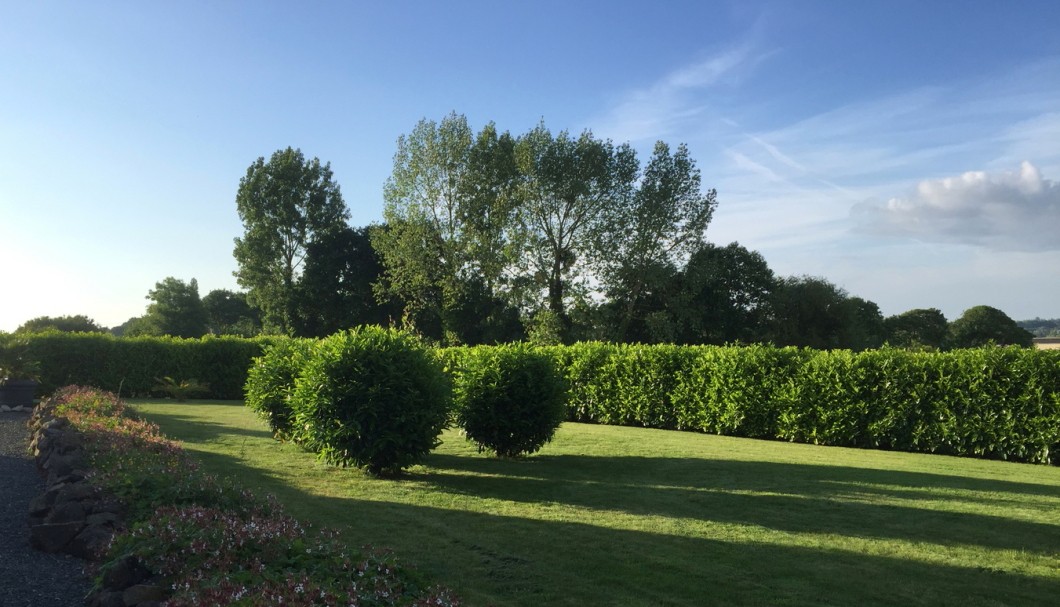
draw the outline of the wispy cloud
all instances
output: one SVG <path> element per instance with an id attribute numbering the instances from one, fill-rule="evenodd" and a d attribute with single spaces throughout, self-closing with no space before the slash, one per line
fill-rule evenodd
<path id="1" fill-rule="evenodd" d="M 1018 170 L 1000 173 L 968 172 L 958 176 L 921 181 L 914 192 L 906 196 L 893 198 L 881 204 L 866 203 L 856 207 L 855 212 L 863 230 L 869 233 L 910 237 L 927 242 L 969 244 L 999 250 L 1033 251 L 1060 250 L 1060 183 L 1045 179 L 1033 164 L 1025 161 Z"/>
<path id="2" fill-rule="evenodd" d="M 684 125 L 701 120 L 710 109 L 707 93 L 714 87 L 737 83 L 760 62 L 771 54 L 760 50 L 750 43 L 742 43 L 685 66 L 675 69 L 648 86 L 623 92 L 607 109 L 604 114 L 593 121 L 596 130 L 604 135 L 620 141 L 641 142 L 667 138 L 684 131 Z"/>

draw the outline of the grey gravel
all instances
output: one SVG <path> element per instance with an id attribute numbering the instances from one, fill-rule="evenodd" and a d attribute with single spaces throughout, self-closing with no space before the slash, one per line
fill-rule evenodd
<path id="1" fill-rule="evenodd" d="M 30 547 L 27 519 L 29 501 L 44 491 L 44 485 L 28 452 L 29 432 L 26 423 L 31 415 L 27 412 L 0 412 L 0 607 L 75 607 L 83 604 L 91 585 L 84 571 L 84 562 L 74 557 L 42 553 Z"/>

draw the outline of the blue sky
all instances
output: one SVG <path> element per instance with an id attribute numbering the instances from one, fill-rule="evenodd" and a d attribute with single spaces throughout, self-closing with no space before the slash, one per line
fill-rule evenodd
<path id="1" fill-rule="evenodd" d="M 439 119 L 455 109 L 477 129 L 490 120 L 518 135 L 542 120 L 554 131 L 591 129 L 597 136 L 633 144 L 645 159 L 656 139 L 688 144 L 708 187 L 718 188 L 719 206 L 707 238 L 722 245 L 735 240 L 763 253 L 776 273 L 825 276 L 851 293 L 877 302 L 886 315 L 921 307 L 939 307 L 951 320 L 971 305 L 992 304 L 1015 318 L 1060 317 L 1060 20 L 1056 1 L 804 1 L 794 2 L 180 2 L 7 2 L 0 23 L 0 258 L 6 279 L 0 303 L 0 330 L 12 330 L 32 316 L 86 314 L 108 327 L 144 312 L 147 291 L 166 276 L 199 280 L 200 292 L 234 287 L 233 239 L 243 233 L 233 202 L 240 178 L 253 160 L 290 145 L 331 164 L 356 226 L 381 220 L 383 184 L 389 174 L 396 139 L 422 118 Z"/>

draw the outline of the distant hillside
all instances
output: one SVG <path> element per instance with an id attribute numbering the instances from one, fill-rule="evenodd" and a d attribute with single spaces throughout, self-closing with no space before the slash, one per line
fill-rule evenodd
<path id="1" fill-rule="evenodd" d="M 1046 319 L 1036 318 L 1032 320 L 1017 321 L 1018 325 L 1026 330 L 1031 332 L 1035 337 L 1060 337 L 1060 319 Z"/>

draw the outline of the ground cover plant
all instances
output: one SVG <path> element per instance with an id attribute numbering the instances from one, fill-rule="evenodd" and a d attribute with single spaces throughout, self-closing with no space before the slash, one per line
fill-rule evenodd
<path id="1" fill-rule="evenodd" d="M 127 531 L 118 533 L 101 557 L 100 580 L 120 565 L 127 568 L 130 559 L 157 578 L 156 583 L 173 591 L 164 604 L 171 607 L 201 605 L 349 605 L 378 606 L 459 604 L 446 589 L 427 590 L 419 577 L 399 566 L 391 552 L 351 551 L 331 532 L 313 530 L 286 514 L 280 504 L 235 484 L 228 475 L 217 477 L 203 471 L 180 445 L 163 436 L 156 425 L 133 415 L 115 395 L 92 388 L 68 387 L 58 390 L 44 405 L 53 417 L 65 417 L 82 436 L 91 471 L 89 482 L 125 504 Z"/>
<path id="2" fill-rule="evenodd" d="M 343 539 L 390 547 L 435 579 L 444 580 L 472 605 L 928 605 L 1051 605 L 1060 594 L 1060 468 L 943 456 L 818 446 L 639 428 L 566 423 L 540 452 L 529 458 L 499 459 L 482 454 L 456 430 L 447 431 L 439 448 L 400 480 L 372 479 L 359 470 L 330 467 L 294 446 L 273 441 L 271 431 L 242 402 L 177 404 L 157 401 L 136 404 L 139 411 L 183 442 L 209 472 L 238 475 L 242 482 L 275 494 L 295 517 L 335 528 Z"/>

